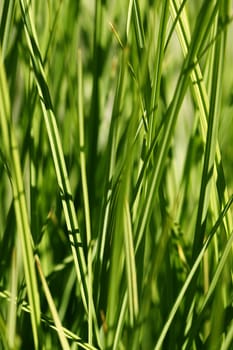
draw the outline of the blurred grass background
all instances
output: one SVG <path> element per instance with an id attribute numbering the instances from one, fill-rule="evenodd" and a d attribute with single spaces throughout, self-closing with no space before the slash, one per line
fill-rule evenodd
<path id="1" fill-rule="evenodd" d="M 232 190 L 233 84 L 232 65 L 233 5 L 231 1 L 188 1 L 175 0 L 159 2 L 146 0 L 90 1 L 54 0 L 40 1 L 9 0 L 0 2 L 0 244 L 0 348 L 5 349 L 199 349 L 231 349 L 233 336 L 232 307 Z"/>

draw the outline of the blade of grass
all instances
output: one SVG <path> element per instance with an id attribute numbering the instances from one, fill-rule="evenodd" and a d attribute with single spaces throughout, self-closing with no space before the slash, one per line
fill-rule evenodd
<path id="1" fill-rule="evenodd" d="M 88 138 L 89 142 L 88 149 L 88 186 L 89 190 L 90 202 L 91 204 L 95 193 L 95 182 L 94 177 L 97 158 L 97 150 L 99 129 L 100 115 L 100 80 L 102 65 L 103 56 L 101 44 L 101 39 L 103 32 L 102 18 L 103 14 L 103 5 L 102 1 L 95 1 L 95 18 L 94 29 L 93 36 L 94 34 L 93 60 L 93 74 L 92 91 L 92 95 L 90 115 L 90 133 Z"/>
<path id="2" fill-rule="evenodd" d="M 112 238 L 113 242 L 111 247 L 109 281 L 107 308 L 106 319 L 109 330 L 106 339 L 106 346 L 111 347 L 113 343 L 115 328 L 114 328 L 119 311 L 117 300 L 120 301 L 120 286 L 123 270 L 124 272 L 124 256 L 122 252 L 123 244 L 123 216 L 122 208 L 123 198 L 125 197 L 128 190 L 126 177 L 121 166 L 120 174 L 115 177 L 116 184 L 113 188 L 111 202 L 111 211 L 108 213 L 112 215 L 111 219 Z M 124 87 L 127 77 L 128 51 L 126 48 L 122 53 L 120 70 L 119 75 L 116 92 L 113 110 L 113 128 L 110 132 L 109 138 L 109 142 L 111 146 L 111 162 L 110 166 L 114 165 L 117 142 L 119 120 L 120 110 L 122 103 Z M 110 139 L 113 135 L 113 140 Z M 110 171 L 115 168 L 113 167 Z"/>
<path id="3" fill-rule="evenodd" d="M 6 330 L 6 326 L 5 321 L 3 318 L 1 312 L 0 314 L 0 335 L 1 343 L 0 343 L 3 347 L 4 349 L 8 350 L 8 349 L 10 350 L 10 346 L 9 348 L 6 335 L 7 334 Z"/>
<path id="4" fill-rule="evenodd" d="M 144 31 L 141 18 L 140 12 L 139 5 L 137 0 L 133 0 L 132 11 L 132 15 L 134 23 L 135 30 L 136 36 L 136 42 L 138 46 L 138 49 L 143 49 L 144 47 L 145 38 Z"/>
<path id="5" fill-rule="evenodd" d="M 81 172 L 82 186 L 84 203 L 84 207 L 86 230 L 87 243 L 88 253 L 87 261 L 88 281 L 88 310 L 88 338 L 91 345 L 92 343 L 93 334 L 92 327 L 93 322 L 92 318 L 93 314 L 92 306 L 92 278 L 93 280 L 92 271 L 92 258 L 91 235 L 91 224 L 90 211 L 88 189 L 86 171 L 86 159 L 85 154 L 86 146 L 84 136 L 84 127 L 83 104 L 83 91 L 82 68 L 82 64 L 81 49 L 78 52 L 78 105 L 78 113 L 79 131 L 80 153 L 80 162 Z"/>
<path id="6" fill-rule="evenodd" d="M 32 237 L 30 229 L 23 181 L 23 177 L 21 167 L 18 146 L 13 125 L 11 119 L 10 102 L 6 77 L 3 63 L 3 59 L 0 50 L 0 116 L 3 133 L 3 140 L 6 154 L 8 155 L 8 159 L 10 174 L 10 178 L 14 199 L 14 205 L 18 230 L 22 248 L 24 268 L 29 302 L 31 309 L 31 319 L 35 349 L 38 349 L 39 345 L 39 339 L 38 339 L 40 320 L 40 304 L 33 255 L 33 246 Z"/>
<path id="7" fill-rule="evenodd" d="M 11 0 L 9 1 L 5 1 L 4 3 L 3 10 L 1 18 L 0 31 L 0 41 L 2 44 L 2 56 L 4 60 L 5 58 L 7 53 L 7 49 L 8 49 L 7 45 L 9 45 L 10 32 L 12 29 L 12 25 L 11 27 L 14 12 L 15 2 L 16 1 Z"/>
<path id="8" fill-rule="evenodd" d="M 12 257 L 11 278 L 11 291 L 12 299 L 10 303 L 9 304 L 9 309 L 7 326 L 8 330 L 7 332 L 8 334 L 8 341 L 9 347 L 13 349 L 15 344 L 16 330 L 16 323 L 17 309 L 16 305 L 14 302 L 15 298 L 16 300 L 17 292 L 18 272 L 16 250 L 13 250 Z"/>
<path id="9" fill-rule="evenodd" d="M 55 305 L 47 283 L 42 270 L 39 257 L 38 255 L 35 255 L 35 259 L 37 267 L 42 284 L 47 301 L 53 318 L 61 345 L 63 350 L 69 350 L 70 348 L 69 344 L 66 337 L 65 336 L 61 322 Z"/>
<path id="10" fill-rule="evenodd" d="M 128 290 L 129 313 L 130 315 L 130 324 L 133 328 L 134 324 L 136 318 L 137 319 L 139 308 L 138 294 L 137 281 L 136 269 L 135 258 L 135 252 L 133 242 L 133 236 L 131 219 L 129 205 L 126 198 L 125 200 L 124 207 L 124 236 L 125 248 L 126 266 Z"/>
<path id="11" fill-rule="evenodd" d="M 169 13 L 169 2 L 167 0 L 163 2 L 161 18 L 158 37 L 159 38 L 158 43 L 157 52 L 155 60 L 155 67 L 153 71 L 152 93 L 150 109 L 151 112 L 149 128 L 149 139 L 148 146 L 150 147 L 153 139 L 155 138 L 156 111 L 158 110 L 158 105 L 160 94 L 161 81 L 162 71 L 162 66 L 164 57 L 165 49 L 164 51 L 165 43 L 166 31 Z"/>

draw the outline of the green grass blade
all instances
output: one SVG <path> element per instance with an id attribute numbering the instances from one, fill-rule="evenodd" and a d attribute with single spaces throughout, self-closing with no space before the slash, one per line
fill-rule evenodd
<path id="1" fill-rule="evenodd" d="M 17 307 L 15 301 L 17 294 L 18 273 L 19 272 L 17 266 L 17 260 L 16 251 L 13 251 L 12 257 L 11 280 L 11 292 L 12 298 L 10 303 L 9 304 L 9 316 L 7 324 L 8 332 L 8 343 L 10 348 L 14 348 L 16 340 L 16 322 L 17 316 L 16 318 L 17 312 Z"/>
<path id="2" fill-rule="evenodd" d="M 56 327 L 59 339 L 63 350 L 69 350 L 70 348 L 69 344 L 65 336 L 61 322 L 55 305 L 51 294 L 47 283 L 43 273 L 39 257 L 36 254 L 35 259 L 38 271 L 41 281 L 44 291 L 54 322 L 54 323 Z"/>
<path id="3" fill-rule="evenodd" d="M 0 31 L 0 41 L 2 44 L 2 56 L 4 60 L 7 54 L 7 51 L 10 39 L 10 32 L 12 29 L 12 21 L 14 12 L 15 2 L 12 0 L 8 1 L 5 1 L 3 7 L 1 20 Z"/>
<path id="4" fill-rule="evenodd" d="M 19 237 L 21 242 L 25 275 L 29 302 L 31 309 L 31 319 L 35 349 L 38 349 L 39 345 L 39 339 L 38 337 L 40 321 L 40 303 L 35 269 L 33 255 L 33 245 L 26 203 L 25 192 L 19 154 L 18 144 L 16 139 L 14 127 L 11 120 L 10 101 L 6 77 L 2 57 L 0 51 L 0 116 L 3 133 L 3 137 L 5 152 L 8 157 L 7 161 L 9 164 L 10 177 L 14 200 L 14 205 Z"/>
<path id="5" fill-rule="evenodd" d="M 131 326 L 133 326 L 136 318 L 137 319 L 139 308 L 138 294 L 137 281 L 136 269 L 135 258 L 135 252 L 133 244 L 133 238 L 132 225 L 129 207 L 129 204 L 127 203 L 127 199 L 125 199 L 124 210 L 124 238 L 125 246 L 126 266 L 128 289 L 127 287 L 128 293 L 129 310 L 130 318 L 130 322 Z"/>
<path id="6" fill-rule="evenodd" d="M 150 118 L 149 135 L 149 148 L 151 145 L 152 141 L 155 137 L 155 131 L 156 113 L 158 110 L 158 106 L 160 94 L 161 81 L 162 71 L 162 66 L 164 58 L 165 49 L 165 45 L 166 31 L 169 12 L 169 1 L 164 1 L 163 4 L 160 24 L 158 38 L 159 36 L 156 58 L 155 67 L 153 73 L 152 89 L 152 93 L 150 109 L 151 114 Z"/>
<path id="7" fill-rule="evenodd" d="M 91 225 L 90 210 L 89 201 L 87 180 L 86 169 L 86 158 L 85 154 L 86 146 L 84 136 L 84 127 L 83 104 L 83 92 L 82 67 L 82 63 L 81 50 L 78 53 L 78 89 L 79 93 L 78 100 L 78 113 L 79 129 L 80 151 L 80 160 L 81 174 L 83 194 L 85 219 L 86 229 L 87 245 L 88 249 L 87 265 L 88 277 L 88 321 L 88 335 L 89 343 L 92 344 L 93 333 L 92 328 L 93 321 L 92 319 L 93 315 L 92 290 L 92 282 L 93 278 L 92 269 L 92 257 L 91 234 Z"/>
<path id="8" fill-rule="evenodd" d="M 139 5 L 137 0 L 133 0 L 132 11 L 132 15 L 134 23 L 135 30 L 136 36 L 136 40 L 138 47 L 138 49 L 143 49 L 144 47 L 145 38 L 144 33 L 142 22 L 141 18 L 140 13 Z"/>

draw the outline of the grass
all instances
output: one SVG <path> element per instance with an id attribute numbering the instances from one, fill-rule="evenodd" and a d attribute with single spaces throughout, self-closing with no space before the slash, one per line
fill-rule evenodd
<path id="1" fill-rule="evenodd" d="M 131 0 L 105 1 L 16 1 L 8 0 L 0 3 L 0 294 L 0 349 L 183 349 L 232 349 L 233 343 L 232 302 L 232 260 L 233 222 L 232 218 L 233 184 L 231 172 L 232 108 L 232 58 L 233 7 L 229 0 L 197 1 L 173 0 L 160 2 Z"/>

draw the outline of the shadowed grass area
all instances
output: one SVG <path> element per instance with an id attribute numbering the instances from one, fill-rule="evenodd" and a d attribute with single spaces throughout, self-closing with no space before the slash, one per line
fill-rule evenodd
<path id="1" fill-rule="evenodd" d="M 233 78 L 231 72 L 233 49 L 231 44 L 233 12 L 232 4 L 229 0 L 201 1 L 175 0 L 158 2 L 146 0 L 91 1 L 51 0 L 46 1 L 10 0 L 0 2 L 0 259 L 0 347 L 7 349 L 183 349 L 231 349 L 233 345 L 232 302 L 232 242 L 233 238 L 231 158 Z"/>

